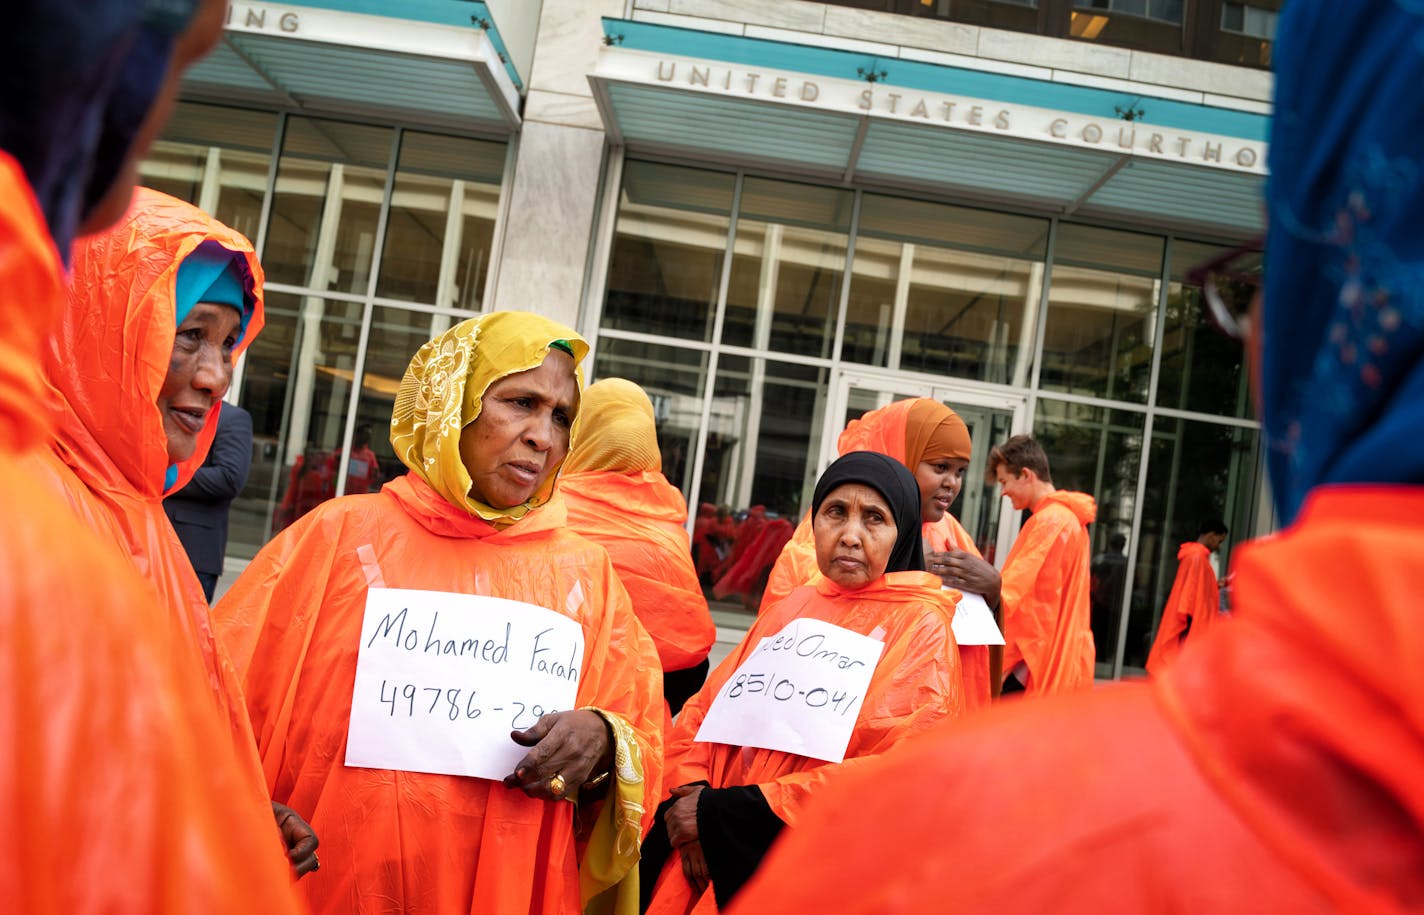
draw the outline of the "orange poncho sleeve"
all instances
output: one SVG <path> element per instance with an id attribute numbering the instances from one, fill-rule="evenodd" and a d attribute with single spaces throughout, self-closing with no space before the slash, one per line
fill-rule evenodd
<path id="1" fill-rule="evenodd" d="M 1210 551 L 1199 542 L 1183 543 L 1178 552 L 1179 564 L 1173 586 L 1163 612 L 1158 631 L 1146 665 L 1148 672 L 1155 675 L 1169 667 L 1180 652 L 1187 638 L 1198 639 L 1214 624 L 1219 615 L 1217 580 L 1210 564 Z"/>

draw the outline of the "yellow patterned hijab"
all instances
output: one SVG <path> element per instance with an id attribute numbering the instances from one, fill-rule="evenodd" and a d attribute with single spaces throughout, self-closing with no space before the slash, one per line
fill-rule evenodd
<path id="1" fill-rule="evenodd" d="M 656 433 L 655 416 L 652 403 L 643 389 L 633 382 L 619 378 L 609 378 L 593 383 L 583 393 L 578 414 L 585 420 L 580 424 L 580 432 L 573 442 L 562 472 L 605 471 L 627 473 L 661 470 L 662 464 Z"/>
<path id="2" fill-rule="evenodd" d="M 399 387 L 393 411 L 390 440 L 397 456 L 405 465 L 453 505 L 500 527 L 515 523 L 552 496 L 558 468 L 528 502 L 500 510 L 470 498 L 472 481 L 460 457 L 460 432 L 480 414 L 483 395 L 492 383 L 510 375 L 539 367 L 552 347 L 573 354 L 577 387 L 582 393 L 583 377 L 579 365 L 588 352 L 588 344 L 572 330 L 541 315 L 502 310 L 460 322 L 421 347 L 412 360 Z M 570 435 L 576 435 L 580 426 L 576 416 Z"/>

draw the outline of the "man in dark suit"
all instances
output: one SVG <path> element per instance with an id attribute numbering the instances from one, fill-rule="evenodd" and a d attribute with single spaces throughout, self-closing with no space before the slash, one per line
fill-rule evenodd
<path id="1" fill-rule="evenodd" d="M 223 569 L 231 501 L 243 490 L 249 473 L 252 445 L 252 420 L 250 414 L 236 405 L 224 403 L 221 408 L 215 437 L 206 460 L 188 484 L 165 500 L 164 508 L 186 551 L 210 602 Z"/>

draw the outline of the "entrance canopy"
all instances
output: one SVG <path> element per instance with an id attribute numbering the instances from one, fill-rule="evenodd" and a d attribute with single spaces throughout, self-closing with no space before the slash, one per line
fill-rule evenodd
<path id="1" fill-rule="evenodd" d="M 606 46 L 590 79 L 611 139 L 628 150 L 751 167 L 838 183 L 857 183 L 926 192 L 1049 214 L 1098 218 L 1235 240 L 1262 231 L 1261 197 L 1265 174 L 1267 118 L 1262 114 L 1208 105 L 1185 92 L 1163 88 L 1164 98 L 854 52 L 606 18 Z"/>
<path id="2" fill-rule="evenodd" d="M 307 6 L 235 2 L 229 5 L 224 38 L 212 54 L 189 70 L 183 89 L 185 98 L 364 116 L 379 115 L 418 123 L 509 134 L 519 128 L 519 81 L 486 4 L 464 0 L 404 0 L 399 4 L 354 0 L 316 0 Z M 399 6 L 403 19 L 370 13 Z"/>

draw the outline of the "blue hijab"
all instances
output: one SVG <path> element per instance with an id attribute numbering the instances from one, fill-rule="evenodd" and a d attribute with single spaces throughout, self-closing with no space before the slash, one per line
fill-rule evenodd
<path id="1" fill-rule="evenodd" d="M 121 170 L 134 139 L 163 82 L 174 41 L 190 20 L 197 0 L 8 0 L 0 36 L 0 147 L 18 161 L 32 187 L 60 253 L 67 262 L 71 242 L 81 222 L 106 194 Z"/>
<path id="2" fill-rule="evenodd" d="M 1268 212 L 1261 393 L 1269 470 L 1282 523 L 1293 521 L 1310 489 L 1331 482 L 1424 483 L 1424 0 L 1292 0 L 1283 11 L 1274 54 L 1277 78 L 1266 197 Z"/>

